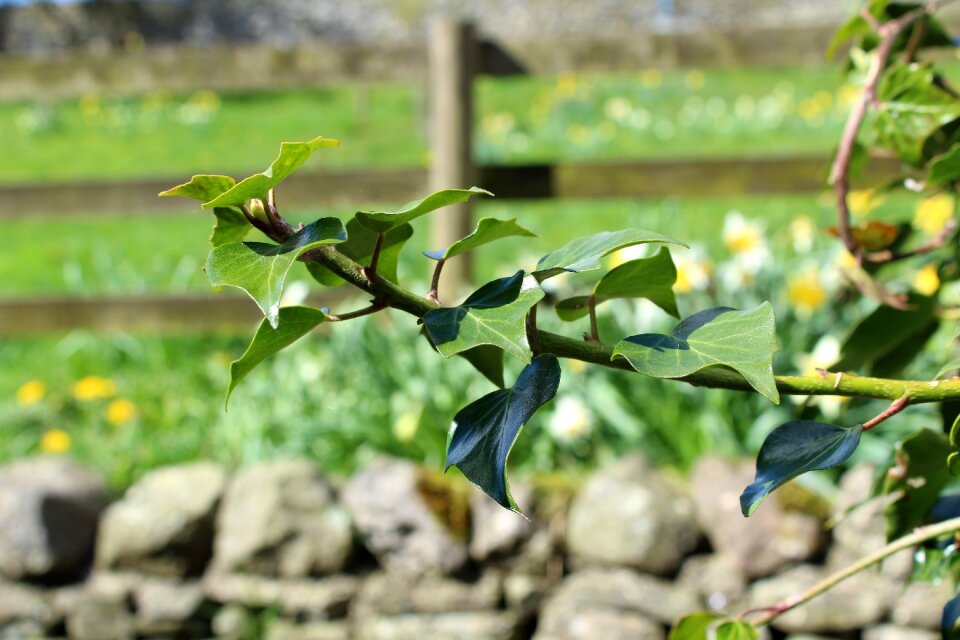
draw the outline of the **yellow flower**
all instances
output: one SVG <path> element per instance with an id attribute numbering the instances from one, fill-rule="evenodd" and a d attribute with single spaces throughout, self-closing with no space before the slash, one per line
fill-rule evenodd
<path id="1" fill-rule="evenodd" d="M 737 212 L 731 212 L 725 217 L 723 232 L 723 240 L 728 249 L 734 254 L 747 252 L 761 248 L 763 244 L 763 232 L 762 227 L 758 222 L 748 220 Z"/>
<path id="2" fill-rule="evenodd" d="M 855 269 L 860 267 L 855 257 L 850 253 L 844 249 L 839 254 L 836 259 L 836 264 L 842 269 Z"/>
<path id="3" fill-rule="evenodd" d="M 403 443 L 410 442 L 415 438 L 418 430 L 423 408 L 416 404 L 413 408 L 401 414 L 393 424 L 393 432 L 394 436 L 398 441 Z"/>
<path id="4" fill-rule="evenodd" d="M 914 227 L 929 235 L 937 235 L 954 214 L 955 204 L 952 196 L 942 193 L 921 200 L 917 205 L 913 222 Z"/>
<path id="5" fill-rule="evenodd" d="M 878 196 L 873 188 L 864 190 L 855 190 L 850 192 L 847 200 L 850 211 L 854 216 L 864 216 L 883 202 L 883 198 Z"/>
<path id="6" fill-rule="evenodd" d="M 116 426 L 134 419 L 137 415 L 137 408 L 132 402 L 126 399 L 119 398 L 110 402 L 106 409 L 106 417 L 107 421 Z"/>
<path id="7" fill-rule="evenodd" d="M 657 69 L 647 69 L 641 73 L 641 82 L 645 87 L 652 88 L 656 88 L 660 86 L 662 82 L 662 73 Z"/>
<path id="8" fill-rule="evenodd" d="M 39 380 L 30 380 L 19 387 L 16 393 L 16 398 L 19 405 L 26 406 L 30 406 L 40 401 L 46 393 L 46 387 L 45 383 Z"/>
<path id="9" fill-rule="evenodd" d="M 861 90 L 857 87 L 849 84 L 845 84 L 838 89 L 836 97 L 836 102 L 839 107 L 845 109 L 851 107 L 858 98 Z"/>
<path id="10" fill-rule="evenodd" d="M 52 429 L 44 432 L 40 441 L 40 448 L 42 452 L 49 454 L 57 454 L 65 452 L 69 450 L 71 446 L 71 438 L 69 434 L 63 430 L 59 429 Z"/>
<path id="11" fill-rule="evenodd" d="M 793 247 L 795 252 L 800 253 L 807 253 L 813 248 L 816 232 L 816 227 L 812 219 L 806 216 L 798 216 L 791 221 L 789 228 Z"/>
<path id="12" fill-rule="evenodd" d="M 931 264 L 918 271 L 914 277 L 913 282 L 913 288 L 922 295 L 927 296 L 931 296 L 935 294 L 939 288 L 941 283 L 936 265 Z"/>
<path id="13" fill-rule="evenodd" d="M 100 112 L 101 106 L 101 101 L 99 96 L 95 94 L 88 94 L 79 99 L 79 107 L 81 112 L 84 116 L 89 118 L 95 116 Z"/>
<path id="14" fill-rule="evenodd" d="M 787 300 L 800 317 L 809 317 L 824 305 L 827 299 L 827 293 L 821 281 L 819 272 L 813 267 L 790 277 L 787 284 Z"/>
<path id="15" fill-rule="evenodd" d="M 685 75 L 684 81 L 687 88 L 692 91 L 699 91 L 705 86 L 705 76 L 703 72 L 695 69 L 687 72 Z"/>
<path id="16" fill-rule="evenodd" d="M 808 98 L 800 102 L 798 109 L 799 114 L 806 122 L 815 122 L 820 120 L 822 115 L 822 108 L 819 102 L 812 98 Z"/>
<path id="17" fill-rule="evenodd" d="M 578 86 L 576 75 L 571 73 L 563 73 L 558 78 L 556 88 L 559 95 L 563 97 L 572 97 L 576 94 Z"/>
<path id="18" fill-rule="evenodd" d="M 697 246 L 689 251 L 677 252 L 673 257 L 677 274 L 674 290 L 678 293 L 688 293 L 694 290 L 703 290 L 708 287 L 713 269 L 713 265 Z"/>
<path id="19" fill-rule="evenodd" d="M 101 399 L 112 397 L 116 392 L 116 387 L 115 383 L 108 379 L 97 376 L 87 376 L 74 383 L 73 388 L 73 394 L 76 399 L 81 401 Z"/>
<path id="20" fill-rule="evenodd" d="M 587 368 L 587 364 L 581 360 L 571 359 L 566 362 L 569 370 L 573 373 L 578 375 L 584 372 Z"/>
<path id="21" fill-rule="evenodd" d="M 566 133 L 568 140 L 577 145 L 582 145 L 587 144 L 590 140 L 590 132 L 585 126 L 578 124 L 572 124 L 567 128 Z"/>

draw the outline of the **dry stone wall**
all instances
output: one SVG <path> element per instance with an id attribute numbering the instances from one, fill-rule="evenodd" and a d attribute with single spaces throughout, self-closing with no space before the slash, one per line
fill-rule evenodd
<path id="1" fill-rule="evenodd" d="M 738 490 L 751 478 L 751 465 L 714 458 L 701 460 L 688 482 L 656 469 L 639 456 L 629 456 L 589 477 L 573 495 L 515 483 L 514 494 L 532 517 L 529 521 L 498 508 L 476 491 L 403 460 L 382 458 L 349 479 L 329 477 L 306 459 L 281 460 L 253 465 L 231 474 L 211 462 L 190 463 L 150 472 L 112 504 L 98 476 L 65 458 L 28 459 L 0 468 L 0 639 L 66 637 L 81 640 L 160 638 L 307 640 L 488 640 L 665 639 L 671 622 L 688 612 L 710 608 L 732 612 L 769 604 L 806 587 L 841 564 L 882 544 L 883 516 L 876 507 L 861 508 L 827 535 L 822 523 L 827 511 L 790 509 L 773 495 L 748 523 L 739 517 Z M 774 623 L 777 633 L 889 640 L 934 640 L 942 604 L 953 595 L 948 585 L 907 584 L 912 558 L 907 554 L 886 561 L 880 571 L 862 575 Z M 840 510 L 868 496 L 872 470 L 859 468 L 845 476 Z"/>

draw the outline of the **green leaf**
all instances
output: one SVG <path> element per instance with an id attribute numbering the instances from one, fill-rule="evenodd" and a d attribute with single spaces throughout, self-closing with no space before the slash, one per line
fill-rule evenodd
<path id="1" fill-rule="evenodd" d="M 259 306 L 272 326 L 276 328 L 279 321 L 279 304 L 283 285 L 289 269 L 300 255 L 321 245 L 341 242 L 347 238 L 343 225 L 338 218 L 322 218 L 300 230 L 281 245 L 253 242 L 224 244 L 214 249 L 208 257 L 206 264 L 207 277 L 214 286 L 232 286 L 244 290 Z"/>
<path id="2" fill-rule="evenodd" d="M 445 249 L 424 252 L 424 255 L 435 260 L 445 260 L 478 247 L 503 238 L 515 236 L 537 237 L 534 233 L 516 224 L 515 219 L 505 220 L 499 220 L 494 218 L 486 217 L 479 221 L 475 230 L 470 234 L 462 239 L 457 241 Z"/>
<path id="3" fill-rule="evenodd" d="M 281 307 L 279 314 L 280 323 L 276 328 L 272 327 L 266 319 L 261 322 L 255 336 L 242 356 L 231 364 L 230 372 L 231 377 L 225 401 L 225 407 L 233 391 L 248 374 L 265 359 L 293 343 L 311 331 L 327 319 L 326 313 L 318 309 L 303 306 Z"/>
<path id="4" fill-rule="evenodd" d="M 423 323 L 428 336 L 441 354 L 448 358 L 453 355 L 482 344 L 497 346 L 526 362 L 530 362 L 532 354 L 527 338 L 525 320 L 526 313 L 543 298 L 544 293 L 534 278 L 521 270 L 512 276 L 493 281 L 480 288 L 457 307 L 433 309 L 423 316 Z"/>
<path id="5" fill-rule="evenodd" d="M 751 624 L 742 620 L 732 620 L 722 623 L 716 627 L 716 640 L 757 640 L 758 636 L 756 628 Z"/>
<path id="6" fill-rule="evenodd" d="M 207 202 L 213 199 L 232 188 L 237 182 L 231 177 L 219 175 L 196 175 L 188 182 L 159 193 L 159 197 L 179 196 Z"/>
<path id="7" fill-rule="evenodd" d="M 892 540 L 906 534 L 922 523 L 934 505 L 941 491 L 953 479 L 946 462 L 951 450 L 950 441 L 942 434 L 929 429 L 921 429 L 898 443 L 896 460 L 890 467 L 896 469 L 896 473 L 886 473 L 882 492 L 888 496 L 895 493 L 903 496 L 887 506 L 885 510 L 887 521 L 887 538 Z"/>
<path id="8" fill-rule="evenodd" d="M 669 251 L 666 247 L 661 247 L 660 251 L 653 257 L 634 260 L 621 264 L 603 276 L 594 288 L 593 295 L 598 305 L 608 300 L 620 298 L 646 298 L 672 316 L 679 318 L 676 300 L 672 287 L 676 281 L 677 273 Z M 559 317 L 564 320 L 571 321 L 587 315 L 589 308 L 589 295 L 562 300 L 556 308 Z"/>
<path id="9" fill-rule="evenodd" d="M 242 241 L 253 227 L 240 210 L 231 207 L 227 208 L 218 207 L 214 209 L 214 214 L 217 220 L 209 239 L 210 244 L 215 248 L 222 245 Z"/>
<path id="10" fill-rule="evenodd" d="M 641 334 L 627 338 L 615 346 L 612 357 L 624 357 L 637 372 L 659 378 L 681 378 L 711 366 L 726 366 L 740 373 L 751 386 L 774 403 L 779 403 L 779 396 L 772 370 L 772 360 L 779 347 L 775 332 L 774 308 L 766 301 L 754 310 L 740 311 L 722 307 L 701 311 L 680 322 L 669 335 L 657 334 Z"/>
<path id="11" fill-rule="evenodd" d="M 472 482 L 505 508 L 520 512 L 510 493 L 506 475 L 507 458 L 522 427 L 538 409 L 554 397 L 560 381 L 560 368 L 557 358 L 551 354 L 541 354 L 522 370 L 513 387 L 494 391 L 475 401 L 457 413 L 450 427 L 445 469 L 455 466 Z"/>
<path id="12" fill-rule="evenodd" d="M 839 47 L 848 41 L 854 38 L 871 32 L 871 28 L 864 18 L 859 15 L 854 15 L 841 25 L 834 35 L 826 50 L 826 56 L 829 60 L 834 57 Z"/>
<path id="13" fill-rule="evenodd" d="M 203 204 L 203 208 L 209 208 L 240 205 L 253 198 L 265 198 L 268 192 L 293 173 L 309 158 L 312 152 L 320 148 L 339 146 L 339 140 L 321 137 L 306 142 L 283 142 L 278 156 L 265 171 L 246 178 L 229 189 Z"/>
<path id="14" fill-rule="evenodd" d="M 960 144 L 955 144 L 946 152 L 932 159 L 930 166 L 927 182 L 930 185 L 937 186 L 960 179 Z"/>
<path id="15" fill-rule="evenodd" d="M 398 266 L 401 250 L 414 231 L 410 224 L 401 224 L 384 233 L 377 270 L 378 276 L 398 284 Z M 356 219 L 352 218 L 346 225 L 347 240 L 336 247 L 337 251 L 357 262 L 367 265 L 372 257 L 378 234 L 362 226 Z M 308 263 L 307 267 L 312 276 L 319 282 L 327 286 L 335 286 L 345 283 L 341 278 L 324 267 L 315 263 Z"/>
<path id="16" fill-rule="evenodd" d="M 943 377 L 947 374 L 960 368 L 960 358 L 955 358 L 943 366 L 938 372 L 935 377 L 935 379 L 939 379 Z"/>
<path id="17" fill-rule="evenodd" d="M 409 203 L 395 211 L 362 211 L 357 213 L 356 217 L 360 224 L 373 231 L 384 232 L 398 225 L 408 222 L 433 211 L 451 205 L 467 201 L 474 195 L 481 194 L 493 196 L 493 194 L 476 186 L 469 189 L 447 189 L 436 192 L 423 199 Z"/>
<path id="18" fill-rule="evenodd" d="M 960 594 L 947 602 L 943 608 L 941 620 L 941 634 L 942 640 L 960 640 L 960 629 L 958 629 L 958 620 L 960 620 Z"/>
<path id="19" fill-rule="evenodd" d="M 503 349 L 490 345 L 479 345 L 458 354 L 472 364 L 474 368 L 487 378 L 491 382 L 502 389 L 505 385 L 503 370 Z"/>
<path id="20" fill-rule="evenodd" d="M 882 304 L 859 322 L 846 337 L 841 347 L 841 358 L 830 369 L 841 371 L 850 371 L 873 365 L 905 344 L 914 336 L 922 334 L 932 323 L 937 323 L 934 298 L 911 293 L 907 301 L 909 308 L 905 310 L 896 309 Z"/>
<path id="21" fill-rule="evenodd" d="M 714 612 L 696 612 L 685 616 L 679 619 L 672 627 L 667 640 L 708 640 L 708 631 L 725 618 L 722 615 Z"/>
<path id="22" fill-rule="evenodd" d="M 767 436 L 758 454 L 755 481 L 744 490 L 740 498 L 741 509 L 744 516 L 749 517 L 756 509 L 768 494 L 795 477 L 805 472 L 830 468 L 845 462 L 858 446 L 862 432 L 862 425 L 846 428 L 830 424 L 810 421 L 792 421 L 779 426 Z"/>
<path id="23" fill-rule="evenodd" d="M 636 229 L 627 229 L 614 232 L 602 232 L 574 240 L 563 247 L 544 256 L 539 261 L 533 274 L 540 282 L 564 272 L 581 272 L 594 270 L 600 268 L 600 258 L 620 249 L 639 244 L 656 242 L 688 246 L 681 242 L 651 231 Z"/>

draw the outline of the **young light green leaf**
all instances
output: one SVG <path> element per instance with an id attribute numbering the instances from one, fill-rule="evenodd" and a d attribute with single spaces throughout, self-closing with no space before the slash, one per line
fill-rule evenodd
<path id="1" fill-rule="evenodd" d="M 520 270 L 513 276 L 496 280 L 486 284 L 475 292 L 458 307 L 433 309 L 423 316 L 423 323 L 428 336 L 439 352 L 446 358 L 479 345 L 486 344 L 497 346 L 526 362 L 530 362 L 532 354 L 527 338 L 525 320 L 526 313 L 543 298 L 544 293 L 534 278 Z"/>
<path id="2" fill-rule="evenodd" d="M 240 210 L 230 207 L 216 207 L 213 212 L 217 220 L 209 239 L 210 244 L 215 248 L 222 245 L 242 241 L 253 227 Z"/>
<path id="3" fill-rule="evenodd" d="M 862 425 L 846 428 L 830 424 L 810 421 L 790 421 L 778 427 L 768 435 L 759 452 L 754 482 L 746 488 L 740 498 L 741 509 L 744 516 L 749 517 L 761 503 L 768 494 L 795 477 L 805 472 L 830 468 L 838 465 L 847 460 L 858 446 L 862 432 Z"/>
<path id="4" fill-rule="evenodd" d="M 655 242 L 688 246 L 681 242 L 651 231 L 636 229 L 627 229 L 614 232 L 603 232 L 574 240 L 563 247 L 544 256 L 539 261 L 533 274 L 540 282 L 564 272 L 580 272 L 594 270 L 600 268 L 600 259 L 617 250 L 639 244 Z"/>
<path id="5" fill-rule="evenodd" d="M 960 358 L 955 358 L 943 366 L 938 372 L 935 377 L 935 379 L 939 379 L 943 378 L 947 374 L 960 368 Z"/>
<path id="6" fill-rule="evenodd" d="M 660 251 L 652 257 L 633 260 L 620 265 L 604 275 L 594 288 L 593 295 L 597 305 L 611 299 L 624 298 L 646 298 L 671 315 L 679 318 L 676 299 L 671 286 L 676 282 L 677 272 L 669 251 L 666 247 L 661 247 Z M 589 308 L 589 295 L 562 300 L 556 308 L 559 317 L 564 320 L 571 321 L 587 315 Z"/>
<path id="7" fill-rule="evenodd" d="M 410 224 L 401 224 L 384 233 L 377 270 L 378 276 L 398 284 L 398 268 L 399 256 L 404 245 L 414 232 Z M 372 256 L 378 234 L 360 225 L 355 217 L 346 224 L 347 240 L 336 247 L 338 252 L 361 264 L 367 264 Z M 312 276 L 324 286 L 336 286 L 346 282 L 321 265 L 308 262 L 307 267 Z"/>
<path id="8" fill-rule="evenodd" d="M 516 224 L 515 219 L 507 220 L 500 220 L 493 218 L 487 217 L 481 219 L 472 233 L 462 239 L 457 241 L 445 249 L 423 252 L 426 256 L 435 260 L 448 259 L 465 252 L 505 237 L 516 236 L 537 237 L 535 234 Z"/>
<path id="9" fill-rule="evenodd" d="M 214 286 L 231 286 L 239 288 L 248 293 L 262 310 L 272 327 L 277 328 L 279 320 L 279 304 L 283 285 L 289 269 L 299 256 L 313 248 L 326 244 L 339 243 L 346 239 L 346 231 L 338 218 L 322 218 L 300 230 L 281 245 L 252 242 L 224 244 L 214 249 L 208 257 L 206 264 L 207 277 Z"/>
<path id="10" fill-rule="evenodd" d="M 229 189 L 203 204 L 203 208 L 209 208 L 240 205 L 253 198 L 265 198 L 268 192 L 293 173 L 309 158 L 313 151 L 326 147 L 334 147 L 340 144 L 338 140 L 320 137 L 306 142 L 283 142 L 278 156 L 265 171 L 246 178 Z"/>
<path id="11" fill-rule="evenodd" d="M 262 320 L 253 339 L 242 356 L 231 364 L 230 372 L 231 377 L 224 405 L 229 403 L 230 396 L 242 380 L 257 366 L 268 357 L 278 352 L 301 338 L 327 319 L 326 313 L 318 309 L 302 306 L 283 307 L 279 311 L 279 325 L 273 328 L 267 320 Z"/>
<path id="12" fill-rule="evenodd" d="M 955 144 L 945 152 L 937 156 L 931 160 L 927 182 L 930 186 L 938 186 L 960 179 L 960 144 Z"/>
<path id="13" fill-rule="evenodd" d="M 715 640 L 757 640 L 758 636 L 756 628 L 751 624 L 743 620 L 730 620 L 725 622 L 720 623 L 716 628 Z"/>
<path id="14" fill-rule="evenodd" d="M 193 199 L 206 203 L 232 188 L 237 182 L 231 177 L 219 175 L 196 175 L 188 182 L 159 193 L 159 197 L 179 196 Z"/>
<path id="15" fill-rule="evenodd" d="M 451 205 L 467 201 L 473 196 L 479 194 L 494 196 L 489 191 L 476 187 L 472 187 L 468 189 L 447 189 L 436 192 L 423 199 L 409 203 L 395 211 L 362 211 L 357 213 L 356 217 L 360 224 L 372 231 L 384 232 L 398 225 L 408 222 L 433 211 Z"/>
<path id="16" fill-rule="evenodd" d="M 943 434 L 929 429 L 920 429 L 897 444 L 897 460 L 891 464 L 903 473 L 887 473 L 884 477 L 883 494 L 902 496 L 886 506 L 885 512 L 887 523 L 887 539 L 892 540 L 908 533 L 923 522 L 939 497 L 942 490 L 953 478 L 948 466 L 948 456 L 951 452 L 950 442 Z"/>
<path id="17" fill-rule="evenodd" d="M 554 397 L 560 381 L 560 368 L 556 357 L 551 354 L 541 354 L 522 370 L 513 388 L 497 390 L 475 401 L 457 413 L 452 422 L 448 439 L 446 469 L 455 466 L 472 482 L 505 508 L 520 512 L 510 493 L 506 475 L 506 463 L 511 449 L 522 427 L 538 409 Z"/>
<path id="18" fill-rule="evenodd" d="M 722 307 L 701 311 L 680 322 L 669 335 L 657 334 L 641 334 L 627 338 L 616 345 L 612 357 L 624 357 L 637 372 L 659 378 L 681 378 L 711 366 L 726 366 L 740 373 L 751 386 L 774 403 L 779 403 L 779 396 L 772 370 L 772 358 L 780 348 L 776 337 L 773 307 L 766 301 L 754 310 L 740 311 Z"/>
<path id="19" fill-rule="evenodd" d="M 701 611 L 686 615 L 678 620 L 672 627 L 667 640 L 708 640 L 708 630 L 721 622 L 724 618 L 721 614 L 712 612 Z"/>

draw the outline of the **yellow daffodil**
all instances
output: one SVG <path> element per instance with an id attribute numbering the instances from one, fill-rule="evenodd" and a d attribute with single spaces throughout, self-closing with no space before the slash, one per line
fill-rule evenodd
<path id="1" fill-rule="evenodd" d="M 755 221 L 746 220 L 739 212 L 729 212 L 725 218 L 723 232 L 723 240 L 728 249 L 735 254 L 750 252 L 764 246 L 762 225 Z"/>
<path id="2" fill-rule="evenodd" d="M 112 397 L 116 392 L 116 384 L 110 380 L 96 375 L 85 377 L 74 383 L 72 391 L 74 396 L 77 400 L 84 401 L 102 399 Z"/>
<path id="3" fill-rule="evenodd" d="M 416 406 L 401 414 L 396 420 L 393 425 L 393 433 L 395 438 L 400 442 L 404 443 L 412 441 L 416 436 L 419 426 L 422 410 L 421 406 Z"/>
<path id="4" fill-rule="evenodd" d="M 576 75 L 571 73 L 565 73 L 558 76 L 556 89 L 559 96 L 569 98 L 577 94 L 578 84 Z"/>
<path id="5" fill-rule="evenodd" d="M 931 264 L 923 268 L 916 273 L 913 280 L 913 288 L 922 295 L 927 296 L 933 296 L 938 290 L 941 283 L 936 265 Z"/>
<path id="6" fill-rule="evenodd" d="M 848 207 L 852 215 L 858 217 L 865 215 L 874 209 L 883 202 L 883 198 L 877 195 L 874 189 L 867 189 L 865 190 L 855 190 L 850 192 L 847 199 Z"/>
<path id="7" fill-rule="evenodd" d="M 955 208 L 954 197 L 944 193 L 931 196 L 922 200 L 917 204 L 913 221 L 913 226 L 927 235 L 935 235 L 940 232 L 953 215 Z"/>
<path id="8" fill-rule="evenodd" d="M 30 380 L 19 387 L 16 393 L 17 402 L 22 406 L 29 406 L 37 403 L 43 398 L 46 392 L 46 387 L 45 383 L 39 380 Z"/>
<path id="9" fill-rule="evenodd" d="M 52 454 L 59 454 L 68 451 L 71 447 L 72 442 L 69 434 L 65 431 L 61 429 L 52 429 L 44 432 L 41 437 L 40 442 L 40 448 L 43 453 Z"/>
<path id="10" fill-rule="evenodd" d="M 820 271 L 814 267 L 793 275 L 788 279 L 786 292 L 788 302 L 798 316 L 802 318 L 808 318 L 825 304 L 827 300 L 827 289 L 823 286 Z"/>
<path id="11" fill-rule="evenodd" d="M 858 98 L 861 92 L 860 88 L 846 83 L 837 90 L 836 101 L 837 106 L 843 109 L 847 109 L 851 107 Z"/>
<path id="12" fill-rule="evenodd" d="M 656 69 L 647 69 L 641 73 L 641 83 L 648 88 L 658 88 L 662 83 L 662 74 L 660 70 Z"/>
<path id="13" fill-rule="evenodd" d="M 107 406 L 105 414 L 108 422 L 115 426 L 118 426 L 135 418 L 138 413 L 137 409 L 133 402 L 126 399 L 118 398 L 110 402 Z"/>

